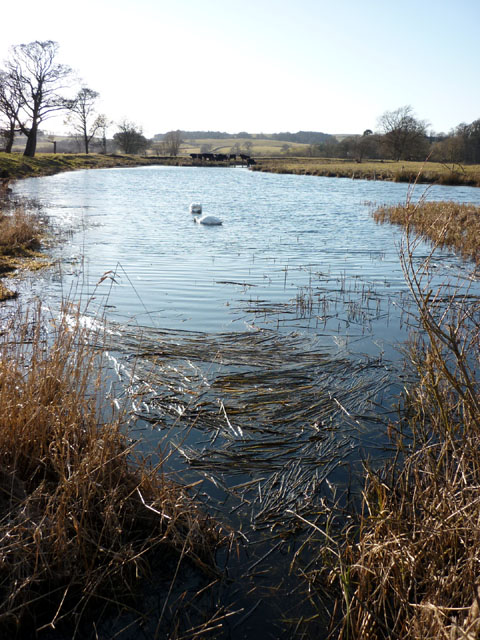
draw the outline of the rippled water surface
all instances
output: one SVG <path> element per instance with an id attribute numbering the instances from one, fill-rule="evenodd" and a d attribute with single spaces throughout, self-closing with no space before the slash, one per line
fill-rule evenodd
<path id="1" fill-rule="evenodd" d="M 403 287 L 403 280 L 399 267 L 396 244 L 401 232 L 393 227 L 376 225 L 370 215 L 372 204 L 405 202 L 407 185 L 305 176 L 277 175 L 251 172 L 245 169 L 149 167 L 145 168 L 82 171 L 23 181 L 16 185 L 15 192 L 39 199 L 58 223 L 76 230 L 67 246 L 61 248 L 62 257 L 71 264 L 64 269 L 63 288 L 68 290 L 70 279 L 78 286 L 81 260 L 81 285 L 87 284 L 84 292 L 91 292 L 103 273 L 109 270 L 116 272 L 116 284 L 109 293 L 110 310 L 120 319 L 133 318 L 141 324 L 216 331 L 243 320 L 241 301 L 267 299 L 271 302 L 285 301 L 296 295 L 298 287 L 312 282 L 312 271 L 331 276 L 359 277 L 378 286 Z M 428 190 L 429 199 L 456 199 L 479 202 L 478 191 L 472 188 L 433 187 Z M 206 227 L 194 224 L 188 205 L 192 202 L 202 202 L 204 213 L 214 214 L 224 220 L 221 227 Z M 422 194 L 426 188 L 419 186 L 416 194 Z"/>
<path id="2" fill-rule="evenodd" d="M 63 297 L 81 297 L 90 312 L 100 309 L 116 328 L 112 356 L 119 378 L 129 380 L 130 355 L 136 354 L 132 428 L 152 450 L 166 436 L 172 451 L 169 464 L 191 482 L 201 481 L 201 492 L 207 504 L 257 545 L 230 574 L 237 576 L 238 591 L 221 595 L 222 605 L 251 613 L 242 625 L 232 624 L 227 637 L 290 637 L 291 628 L 278 622 L 280 609 L 288 617 L 311 616 L 299 586 L 283 580 L 296 545 L 282 541 L 299 528 L 302 518 L 313 518 L 333 485 L 344 486 L 363 455 L 381 455 L 385 423 L 396 404 L 403 384 L 399 347 L 408 336 L 408 295 L 397 252 L 403 231 L 390 225 L 377 225 L 370 214 L 375 206 L 405 202 L 409 191 L 405 184 L 250 172 L 245 169 L 152 167 L 73 172 L 16 183 L 15 194 L 38 200 L 63 235 L 54 250 L 58 265 L 45 274 L 17 284 L 26 299 L 32 293 L 55 305 Z M 425 187 L 417 186 L 412 198 L 480 203 L 480 189 L 457 187 Z M 434 256 L 432 284 L 468 271 L 448 250 Z M 189 211 L 190 202 L 201 202 L 205 213 L 221 217 L 223 225 L 209 228 L 195 223 Z M 270 576 L 259 595 L 258 571 Z M 271 606 L 265 594 L 273 588 L 276 602 Z M 419 256 L 428 255 L 428 245 L 419 244 Z M 478 293 L 478 283 L 471 283 L 471 294 Z"/>

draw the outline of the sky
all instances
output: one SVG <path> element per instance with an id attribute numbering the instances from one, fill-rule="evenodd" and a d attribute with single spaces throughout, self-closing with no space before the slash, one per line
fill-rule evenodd
<path id="1" fill-rule="evenodd" d="M 337 134 L 353 134 L 378 129 L 378 118 L 385 112 L 410 104 L 419 119 L 428 121 L 430 131 L 447 132 L 460 123 L 480 119 L 480 0 L 258 0 L 84 0 L 75 4 L 59 0 L 22 0 L 15 17 L 3 26 L 0 41 L 0 68 L 12 45 L 39 40 L 53 40 L 59 42 L 59 62 L 72 66 L 82 84 L 101 93 L 97 108 L 115 123 L 125 119 L 141 127 L 146 136 L 177 129 L 259 133 L 306 130 Z M 47 120 L 41 127 L 52 134 L 65 132 L 62 120 Z"/>

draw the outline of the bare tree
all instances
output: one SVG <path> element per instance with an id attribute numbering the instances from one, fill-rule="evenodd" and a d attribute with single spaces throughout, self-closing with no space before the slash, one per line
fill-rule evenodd
<path id="1" fill-rule="evenodd" d="M 20 101 L 19 96 L 15 89 L 14 85 L 8 73 L 0 70 L 0 115 L 3 115 L 1 132 L 5 142 L 5 152 L 10 153 L 12 149 L 16 133 L 18 132 L 17 124 L 20 108 Z"/>
<path id="2" fill-rule="evenodd" d="M 467 125 L 463 123 L 456 128 L 456 134 L 462 142 L 463 150 L 463 156 L 465 161 L 471 163 L 476 164 L 480 162 L 480 119 L 478 119 Z"/>
<path id="3" fill-rule="evenodd" d="M 101 137 L 100 141 L 101 147 L 101 153 L 107 155 L 107 131 L 109 127 L 114 123 L 108 119 L 104 114 L 100 114 L 102 115 L 98 116 L 99 126 L 98 131 L 101 132 Z"/>
<path id="4" fill-rule="evenodd" d="M 245 149 L 249 154 L 252 152 L 253 144 L 250 140 L 248 140 L 243 143 L 244 150 Z"/>
<path id="5" fill-rule="evenodd" d="M 415 117 L 412 107 L 408 105 L 389 112 L 385 112 L 379 119 L 379 125 L 384 135 L 384 140 L 385 146 L 389 154 L 396 160 L 405 159 L 409 159 L 413 156 L 419 156 L 426 151 L 427 122 L 419 120 Z"/>
<path id="6" fill-rule="evenodd" d="M 181 132 L 178 130 L 172 131 L 166 133 L 163 140 L 164 146 L 166 153 L 172 156 L 177 156 L 182 142 L 181 137 Z"/>
<path id="7" fill-rule="evenodd" d="M 24 155 L 30 157 L 34 157 L 36 150 L 38 128 L 41 122 L 58 112 L 71 106 L 72 101 L 65 98 L 60 94 L 72 72 L 71 68 L 56 62 L 56 58 L 58 51 L 58 43 L 51 41 L 35 41 L 30 43 L 17 45 L 12 48 L 12 54 L 6 65 L 7 71 L 20 101 L 20 111 L 17 118 L 17 122 L 21 131 L 27 136 L 27 140 Z"/>
<path id="8" fill-rule="evenodd" d="M 149 141 L 143 136 L 142 129 L 133 123 L 126 120 L 123 120 L 118 124 L 119 130 L 113 137 L 114 141 L 125 154 L 137 154 L 146 149 L 148 145 Z"/>
<path id="9" fill-rule="evenodd" d="M 95 110 L 95 103 L 99 95 L 99 93 L 87 87 L 82 87 L 70 108 L 70 112 L 66 121 L 73 127 L 73 131 L 75 135 L 80 137 L 83 143 L 85 154 L 89 154 L 89 146 L 91 141 L 100 129 L 101 130 L 105 120 L 105 116 L 97 114 Z"/>

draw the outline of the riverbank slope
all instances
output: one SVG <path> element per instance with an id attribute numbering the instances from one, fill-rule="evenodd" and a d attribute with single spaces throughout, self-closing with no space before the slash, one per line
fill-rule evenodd
<path id="1" fill-rule="evenodd" d="M 349 160 L 299 157 L 256 158 L 256 163 L 251 168 L 255 171 L 278 173 L 359 179 L 367 179 L 403 182 L 436 183 L 446 185 L 457 185 L 480 186 L 480 165 L 463 166 L 458 164 L 450 165 L 433 162 L 421 162 L 381 160 L 360 162 Z"/>
<path id="2" fill-rule="evenodd" d="M 250 168 L 255 171 L 290 174 L 406 182 L 433 183 L 448 185 L 457 185 L 480 186 L 480 165 L 465 166 L 456 164 L 449 165 L 433 162 L 419 162 L 382 160 L 359 162 L 340 159 L 297 157 L 261 157 L 255 157 L 255 163 Z M 38 154 L 33 158 L 28 158 L 18 153 L 0 153 L 0 178 L 12 180 L 28 177 L 44 176 L 70 170 L 160 165 L 181 166 L 232 166 L 229 162 L 195 161 L 186 156 L 171 157 L 163 156 L 139 156 L 120 154 Z"/>
<path id="3" fill-rule="evenodd" d="M 17 153 L 0 153 L 0 178 L 13 180 L 28 177 L 44 176 L 72 170 L 139 166 L 159 164 L 178 164 L 174 158 L 158 158 L 116 154 L 112 155 L 94 154 L 38 154 L 33 158 L 29 158 Z"/>

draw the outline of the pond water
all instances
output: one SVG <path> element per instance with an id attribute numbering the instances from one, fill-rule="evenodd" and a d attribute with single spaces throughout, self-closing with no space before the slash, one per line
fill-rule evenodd
<path id="1" fill-rule="evenodd" d="M 199 482 L 199 500 L 251 542 L 234 568 L 231 558 L 222 558 L 236 582 L 234 595 L 222 586 L 222 605 L 241 612 L 224 627 L 225 637 L 292 637 L 292 627 L 281 622 L 281 613 L 290 618 L 309 615 L 304 593 L 292 576 L 285 575 L 305 532 L 301 525 L 318 517 L 319 505 L 347 486 L 364 455 L 380 459 L 386 446 L 385 423 L 395 408 L 403 383 L 402 358 L 398 348 L 408 338 L 408 293 L 397 254 L 403 231 L 390 225 L 376 225 L 371 214 L 375 206 L 405 202 L 410 192 L 407 184 L 260 173 L 242 169 L 158 167 L 73 172 L 17 182 L 14 195 L 38 200 L 59 231 L 61 240 L 52 250 L 58 264 L 48 272 L 16 283 L 24 300 L 37 295 L 54 309 L 64 297 L 81 300 L 86 313 L 106 320 L 111 331 L 110 359 L 120 382 L 130 386 L 131 431 L 146 452 L 160 446 L 171 453 L 167 465 L 186 481 Z M 480 203 L 480 190 L 466 187 L 417 187 L 410 197 Z M 436 256 L 437 282 L 458 274 L 459 262 L 445 250 Z M 191 202 L 201 202 L 205 213 L 221 217 L 223 225 L 211 228 L 197 224 L 188 209 Z M 419 258 L 429 253 L 428 245 L 419 244 Z"/>

